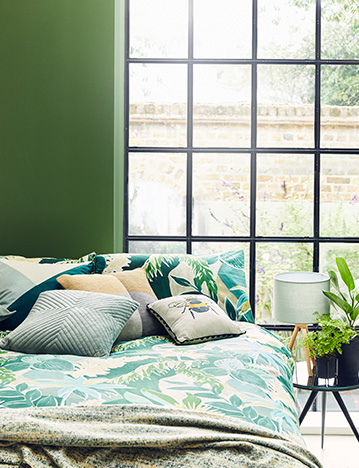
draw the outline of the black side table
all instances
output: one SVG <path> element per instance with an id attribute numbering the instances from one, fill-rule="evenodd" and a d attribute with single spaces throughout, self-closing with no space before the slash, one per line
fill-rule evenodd
<path id="1" fill-rule="evenodd" d="M 337 378 L 329 379 L 318 379 L 315 375 L 310 376 L 301 365 L 306 363 L 297 363 L 293 378 L 293 385 L 297 388 L 307 390 L 312 390 L 299 417 L 299 423 L 302 423 L 311 406 L 315 400 L 319 392 L 323 392 L 322 399 L 321 449 L 323 448 L 324 442 L 325 415 L 326 411 L 326 407 L 327 393 L 331 391 L 333 395 L 346 418 L 356 438 L 359 443 L 359 433 L 353 422 L 341 396 L 339 392 L 353 390 L 359 388 L 359 380 L 351 384 L 347 382 L 343 386 Z"/>

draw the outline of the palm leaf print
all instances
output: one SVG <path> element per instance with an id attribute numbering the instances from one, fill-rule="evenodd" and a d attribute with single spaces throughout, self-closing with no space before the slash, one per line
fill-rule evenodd
<path id="1" fill-rule="evenodd" d="M 152 280 L 159 275 L 161 276 L 163 275 L 161 267 L 164 265 L 169 266 L 174 260 L 173 256 L 169 255 L 151 255 L 146 261 L 144 264 L 145 269 L 147 277 L 147 279 L 151 281 Z"/>
<path id="2" fill-rule="evenodd" d="M 192 284 L 187 280 L 186 280 L 193 288 L 195 292 L 203 293 L 203 287 L 204 283 L 207 286 L 210 296 L 214 301 L 218 302 L 218 296 L 217 298 L 218 288 L 213 273 L 211 269 L 206 261 L 199 258 L 194 258 L 188 255 L 179 256 L 179 261 L 185 262 L 192 269 L 193 273 L 194 280 L 194 284 Z M 176 277 L 171 275 L 171 276 L 178 284 L 182 285 L 181 281 L 185 279 Z"/>

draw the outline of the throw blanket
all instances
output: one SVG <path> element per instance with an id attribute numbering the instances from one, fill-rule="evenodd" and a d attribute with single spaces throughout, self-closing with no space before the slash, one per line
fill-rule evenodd
<path id="1" fill-rule="evenodd" d="M 281 468 L 317 468 L 321 465 L 307 450 L 284 435 L 280 435 L 270 430 L 226 416 L 180 409 L 165 408 L 143 405 L 110 405 L 93 407 L 84 406 L 16 409 L 1 409 L 0 434 L 0 468 L 24 467 L 39 468 L 127 468 L 131 467 L 212 468 Z"/>

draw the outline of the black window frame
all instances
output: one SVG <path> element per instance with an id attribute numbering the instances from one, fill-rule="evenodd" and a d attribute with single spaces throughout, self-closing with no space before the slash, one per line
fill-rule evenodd
<path id="1" fill-rule="evenodd" d="M 359 243 L 359 237 L 329 237 L 320 235 L 320 187 L 321 155 L 328 154 L 347 155 L 354 154 L 359 155 L 359 148 L 326 148 L 320 146 L 320 112 L 321 66 L 326 65 L 359 65 L 359 60 L 321 59 L 321 0 L 316 0 L 315 37 L 315 59 L 258 59 L 257 54 L 258 24 L 258 0 L 252 0 L 252 57 L 248 59 L 196 59 L 193 55 L 193 0 L 188 0 L 188 59 L 156 58 L 131 58 L 129 49 L 130 7 L 130 0 L 125 0 L 125 54 L 124 131 L 124 212 L 123 235 L 123 251 L 128 252 L 130 242 L 143 241 L 174 241 L 185 242 L 187 253 L 192 253 L 192 242 L 237 242 L 249 244 L 249 297 L 254 315 L 256 300 L 256 244 L 261 243 L 308 243 L 313 245 L 313 271 L 319 271 L 319 252 L 321 243 Z M 187 145 L 182 147 L 167 147 L 129 146 L 129 68 L 132 63 L 187 64 Z M 251 130 L 250 147 L 193 147 L 193 68 L 194 64 L 246 64 L 251 66 L 252 73 L 251 78 Z M 192 234 L 192 174 L 193 156 L 197 153 L 243 153 L 250 154 L 250 236 L 196 236 Z M 314 130 L 314 146 L 309 148 L 277 147 L 257 147 L 257 67 L 262 64 L 272 64 L 313 65 L 315 69 Z M 129 199 L 128 195 L 129 179 L 129 153 L 179 153 L 187 155 L 186 219 L 186 234 L 182 236 L 168 236 L 134 235 L 129 234 Z M 256 179 L 258 154 L 287 154 L 285 153 L 314 155 L 314 186 L 313 235 L 304 237 L 272 236 L 256 236 Z M 288 330 L 292 329 L 291 325 L 265 324 L 266 328 Z"/>

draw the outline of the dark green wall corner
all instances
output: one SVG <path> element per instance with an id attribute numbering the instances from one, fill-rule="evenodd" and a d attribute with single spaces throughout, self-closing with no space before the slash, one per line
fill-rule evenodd
<path id="1" fill-rule="evenodd" d="M 1 172 L 0 183 L 1 224 L 0 229 L 0 255 L 11 254 L 30 256 L 79 256 L 93 250 L 100 253 L 113 251 L 114 245 L 114 9 L 114 0 L 0 0 L 0 168 Z"/>

